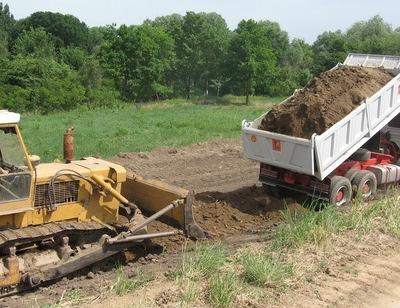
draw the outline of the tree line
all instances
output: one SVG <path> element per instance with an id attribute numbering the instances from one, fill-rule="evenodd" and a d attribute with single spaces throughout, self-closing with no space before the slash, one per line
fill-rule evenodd
<path id="1" fill-rule="evenodd" d="M 70 109 L 82 104 L 93 106 L 107 106 L 119 101 L 141 102 L 181 97 L 189 99 L 193 97 L 222 96 L 226 94 L 245 95 L 247 103 L 252 95 L 274 96 L 291 94 L 294 89 L 304 86 L 314 75 L 326 70 L 343 60 L 349 52 L 355 52 L 400 55 L 400 28 L 395 29 L 378 15 L 366 21 L 357 22 L 346 31 L 330 31 L 322 33 L 312 45 L 301 39 L 289 39 L 288 33 L 281 29 L 279 23 L 267 21 L 242 20 L 234 31 L 229 30 L 223 17 L 215 13 L 201 13 L 187 12 L 184 16 L 175 14 L 144 21 L 141 25 L 111 25 L 99 27 L 89 27 L 75 16 L 49 12 L 35 12 L 25 19 L 15 20 L 8 6 L 0 3 L 0 107 L 20 111 L 34 111 L 45 112 Z"/>

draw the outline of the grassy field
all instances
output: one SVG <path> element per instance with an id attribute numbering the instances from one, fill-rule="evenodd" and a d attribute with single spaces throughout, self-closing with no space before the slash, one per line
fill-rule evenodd
<path id="1" fill-rule="evenodd" d="M 81 108 L 67 112 L 52 113 L 48 115 L 30 114 L 22 115 L 21 128 L 30 153 L 39 155 L 44 162 L 62 158 L 62 139 L 65 128 L 72 126 L 76 129 L 74 133 L 75 138 L 76 158 L 93 155 L 95 156 L 108 157 L 122 152 L 148 151 L 161 146 L 180 146 L 203 141 L 218 137 L 239 137 L 241 133 L 241 120 L 246 119 L 253 119 L 283 98 L 254 98 L 250 105 L 245 105 L 240 97 L 229 97 L 222 100 L 205 101 L 200 99 L 192 102 L 177 100 L 139 105 L 125 105 L 112 108 L 93 109 Z"/>

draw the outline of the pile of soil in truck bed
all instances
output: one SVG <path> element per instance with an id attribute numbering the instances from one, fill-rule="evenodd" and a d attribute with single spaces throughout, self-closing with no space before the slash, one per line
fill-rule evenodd
<path id="1" fill-rule="evenodd" d="M 282 104 L 274 106 L 266 115 L 260 124 L 259 129 L 265 130 L 287 135 L 309 139 L 314 133 L 321 134 L 352 111 L 366 98 L 371 96 L 392 79 L 392 75 L 380 68 L 367 68 L 342 66 L 337 69 L 330 71 L 323 72 L 319 76 L 314 78 L 306 87 L 298 91 L 286 102 Z"/>

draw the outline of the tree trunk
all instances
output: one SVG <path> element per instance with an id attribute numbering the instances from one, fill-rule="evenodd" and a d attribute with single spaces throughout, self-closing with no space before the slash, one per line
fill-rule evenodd
<path id="1" fill-rule="evenodd" d="M 190 94 L 191 82 L 190 78 L 188 78 L 186 88 L 186 99 L 189 100 L 190 100 Z"/>

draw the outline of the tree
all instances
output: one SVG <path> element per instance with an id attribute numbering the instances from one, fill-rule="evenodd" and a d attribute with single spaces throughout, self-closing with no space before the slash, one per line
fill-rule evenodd
<path id="1" fill-rule="evenodd" d="M 45 58 L 22 57 L 18 56 L 12 60 L 7 62 L 0 72 L 0 106 L 3 108 L 9 108 L 18 111 L 38 111 L 47 112 L 57 110 L 65 110 L 73 108 L 84 101 L 84 95 L 85 91 L 79 81 L 77 73 L 69 68 L 67 65 L 57 63 L 56 60 Z"/>
<path id="2" fill-rule="evenodd" d="M 204 94 L 208 95 L 209 87 L 209 83 L 211 79 L 222 79 L 222 71 L 221 67 L 227 53 L 227 48 L 229 43 L 230 33 L 225 21 L 221 16 L 215 13 L 201 13 L 187 12 L 183 19 L 182 30 L 176 38 L 177 67 L 181 82 L 184 88 L 184 95 L 189 99 L 193 90 L 198 87 L 201 82 Z"/>
<path id="3" fill-rule="evenodd" d="M 293 39 L 290 43 L 284 54 L 279 78 L 272 95 L 288 95 L 293 92 L 293 90 L 303 87 L 312 77 L 312 68 L 314 57 L 312 47 L 303 40 L 299 39 Z"/>
<path id="4" fill-rule="evenodd" d="M 93 91 L 97 89 L 101 86 L 102 78 L 102 74 L 100 64 L 94 57 L 89 57 L 82 66 L 79 72 L 82 85 L 84 86 L 86 92 L 86 96 L 90 104 L 94 102 Z"/>
<path id="5" fill-rule="evenodd" d="M 383 18 L 377 15 L 366 21 L 361 21 L 356 23 L 346 31 L 346 36 L 350 50 L 358 52 L 376 54 L 397 54 L 400 52 L 399 48 L 398 39 L 399 34 L 392 29 L 391 25 L 384 22 Z"/>
<path id="6" fill-rule="evenodd" d="M 28 31 L 24 31 L 18 38 L 15 43 L 15 53 L 19 55 L 25 56 L 46 57 L 55 57 L 55 49 L 53 37 L 41 28 L 36 28 Z"/>
<path id="7" fill-rule="evenodd" d="M 10 34 L 15 23 L 15 20 L 9 9 L 9 7 L 6 3 L 4 6 L 2 2 L 0 2 L 0 31 L 3 32 L 8 35 Z"/>
<path id="8" fill-rule="evenodd" d="M 325 32 L 318 36 L 312 47 L 314 52 L 314 67 L 313 69 L 314 73 L 318 74 L 331 68 L 340 62 L 344 60 L 347 55 L 349 51 L 349 48 L 346 36 L 339 30 L 335 32 Z"/>
<path id="9" fill-rule="evenodd" d="M 285 53 L 289 47 L 289 43 L 288 32 L 281 30 L 280 25 L 276 22 L 266 20 L 259 23 L 264 29 L 269 40 L 272 48 L 277 58 L 279 64 L 283 64 Z"/>
<path id="10" fill-rule="evenodd" d="M 78 70 L 83 66 L 87 57 L 85 53 L 81 48 L 75 47 L 69 47 L 67 48 L 61 48 L 59 52 L 59 57 L 61 61 L 68 65 L 73 69 Z"/>
<path id="11" fill-rule="evenodd" d="M 166 96 L 170 91 L 165 81 L 165 76 L 172 66 L 174 61 L 174 40 L 167 34 L 163 28 L 146 24 L 141 26 L 122 26 L 116 31 L 115 35 L 110 35 L 111 42 L 103 46 L 102 56 L 103 64 L 107 69 L 118 81 L 122 92 L 127 99 L 132 100 L 147 100 Z"/>
<path id="12" fill-rule="evenodd" d="M 2 2 L 0 2 L 0 58 L 4 58 L 8 56 L 9 44 L 9 37 L 15 23 L 15 20 L 13 16 L 10 12 L 9 7 L 6 3 L 4 6 Z"/>
<path id="13" fill-rule="evenodd" d="M 89 28 L 77 18 L 71 15 L 66 15 L 58 13 L 48 12 L 35 12 L 28 17 L 20 20 L 16 23 L 13 38 L 15 41 L 24 31 L 28 31 L 31 29 L 41 28 L 54 37 L 56 48 L 75 46 L 73 47 L 80 47 L 84 49 L 90 49 Z"/>
<path id="14" fill-rule="evenodd" d="M 249 102 L 249 96 L 253 94 L 257 84 L 264 83 L 269 78 L 275 74 L 276 64 L 276 57 L 273 51 L 266 32 L 262 24 L 256 22 L 251 20 L 243 20 L 239 23 L 231 42 L 229 52 L 229 62 L 233 88 L 235 92 L 245 95 L 247 105 Z"/>

